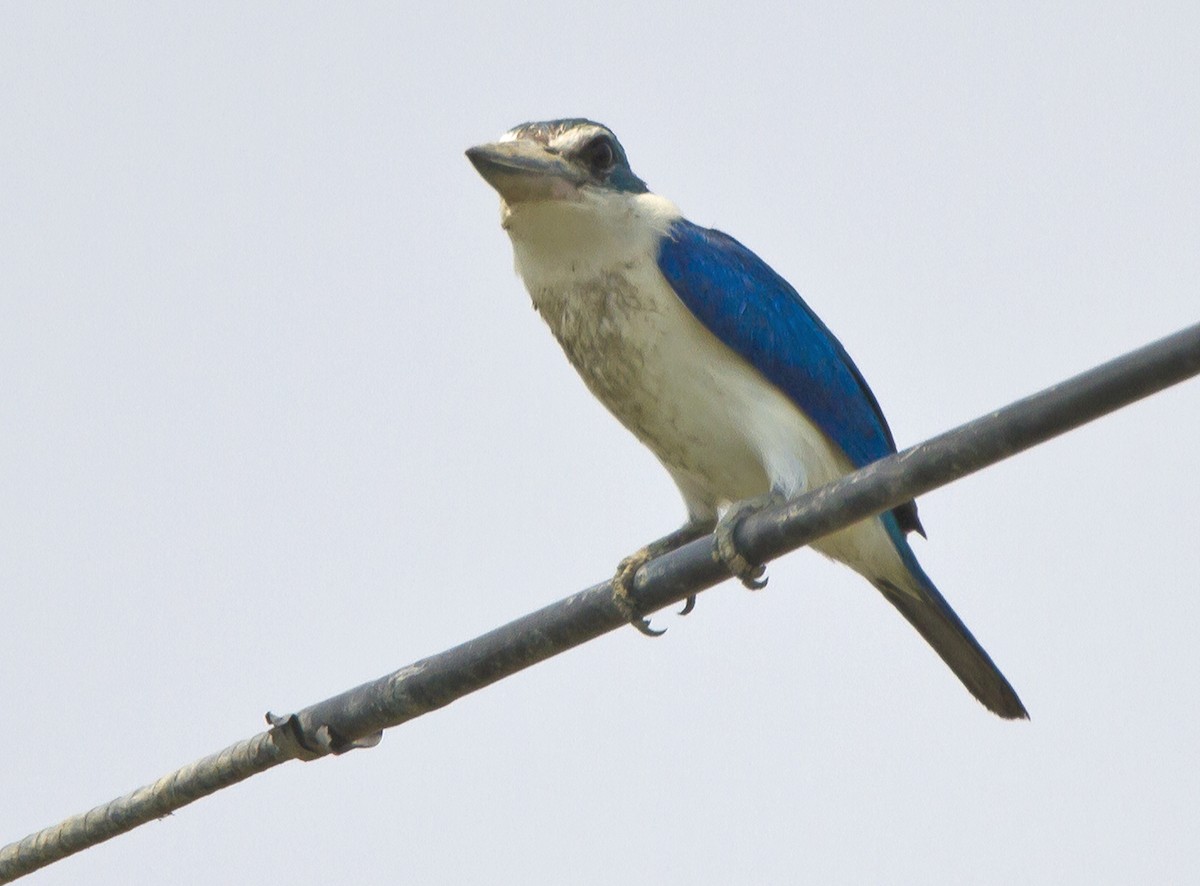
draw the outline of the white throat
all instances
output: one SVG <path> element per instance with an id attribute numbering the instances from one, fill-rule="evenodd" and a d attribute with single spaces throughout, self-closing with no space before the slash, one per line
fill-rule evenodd
<path id="1" fill-rule="evenodd" d="M 671 201 L 650 193 L 630 194 L 584 188 L 571 199 L 511 205 L 502 204 L 502 225 L 512 239 L 516 270 L 525 282 L 537 306 L 539 289 L 574 282 L 586 282 L 597 277 L 630 269 L 631 264 L 657 261 L 658 242 L 672 223 L 681 217 L 679 210 Z"/>

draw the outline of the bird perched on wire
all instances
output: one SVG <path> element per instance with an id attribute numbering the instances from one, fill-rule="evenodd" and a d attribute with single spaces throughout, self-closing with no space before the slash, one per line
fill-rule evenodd
<path id="1" fill-rule="evenodd" d="M 728 235 L 687 222 L 673 203 L 651 192 L 631 168 L 622 145 L 608 127 L 585 119 L 563 119 L 517 125 L 497 142 L 468 149 L 468 159 L 501 197 L 502 226 L 512 239 L 516 266 L 538 310 L 589 389 L 662 462 L 681 492 L 689 515 L 684 526 L 623 560 L 612 583 L 636 626 L 649 633 L 648 622 L 630 607 L 627 587 L 637 569 L 650 559 L 713 531 L 722 560 L 748 587 L 762 587 L 762 568 L 749 563 L 734 543 L 735 524 L 748 513 L 822 485 L 897 450 L 877 400 L 844 348 L 790 285 L 747 248 Z M 913 625 L 979 701 L 1002 718 L 1028 717 L 1018 696 L 919 565 L 905 535 L 922 531 L 914 501 L 815 541 L 811 546 L 865 576 Z"/>

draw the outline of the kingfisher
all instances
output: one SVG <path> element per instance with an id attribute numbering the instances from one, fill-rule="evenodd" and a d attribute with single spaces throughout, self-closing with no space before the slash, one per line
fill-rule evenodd
<path id="1" fill-rule="evenodd" d="M 897 451 L 879 403 L 846 350 L 791 285 L 737 239 L 686 220 L 674 203 L 653 193 L 632 169 L 623 146 L 609 127 L 584 118 L 522 123 L 494 142 L 470 148 L 466 157 L 501 197 L 501 225 L 511 238 L 516 268 L 540 314 L 587 387 L 619 421 L 653 452 L 679 488 L 688 514 L 684 525 L 622 560 L 613 579 L 614 594 L 638 629 L 655 634 L 627 594 L 636 570 L 652 559 L 712 532 L 722 561 L 748 588 L 765 585 L 762 566 L 750 563 L 734 542 L 734 528 L 748 514 L 816 488 Z M 925 534 L 912 501 L 812 542 L 813 548 L 863 575 L 910 622 L 979 702 L 1003 719 L 1029 717 L 1015 691 L 921 568 L 906 536 L 913 531 Z"/>

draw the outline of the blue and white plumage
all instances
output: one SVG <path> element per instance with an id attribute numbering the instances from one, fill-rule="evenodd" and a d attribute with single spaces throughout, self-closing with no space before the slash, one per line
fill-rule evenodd
<path id="1" fill-rule="evenodd" d="M 841 345 L 789 284 L 734 238 L 687 222 L 673 203 L 650 192 L 630 168 L 621 144 L 606 127 L 584 119 L 518 125 L 496 143 L 471 149 L 467 156 L 502 197 L 502 225 L 511 238 L 517 268 L 537 308 L 592 393 L 657 456 L 681 490 L 690 519 L 673 544 L 710 530 L 728 506 L 772 494 L 790 496 L 822 485 L 897 450 L 875 397 Z M 862 573 L 915 626 L 980 702 L 1009 719 L 1028 716 L 1014 691 L 918 565 L 904 534 L 921 529 L 914 502 L 816 541 L 812 547 Z"/>

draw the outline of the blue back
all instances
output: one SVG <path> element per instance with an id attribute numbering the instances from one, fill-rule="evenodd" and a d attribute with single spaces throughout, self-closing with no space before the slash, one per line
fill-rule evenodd
<path id="1" fill-rule="evenodd" d="M 878 402 L 847 352 L 791 285 L 742 244 L 722 232 L 705 229 L 682 219 L 674 223 L 659 247 L 658 267 L 684 304 L 721 341 L 745 359 L 796 404 L 849 459 L 856 469 L 896 452 L 894 440 Z M 910 502 L 893 510 L 902 531 L 921 530 L 914 502 Z"/>

